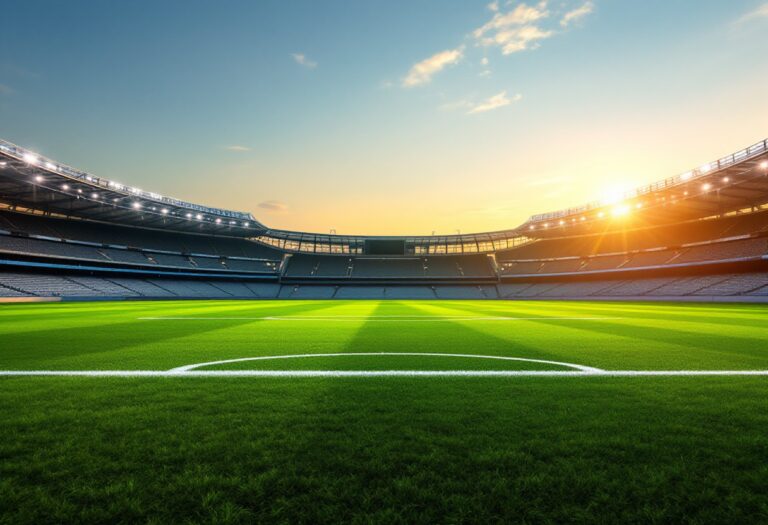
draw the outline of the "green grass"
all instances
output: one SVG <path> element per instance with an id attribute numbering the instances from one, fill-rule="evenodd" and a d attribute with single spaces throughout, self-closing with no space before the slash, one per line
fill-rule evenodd
<path id="1" fill-rule="evenodd" d="M 301 523 L 619 522 L 638 523 L 754 523 L 768 520 L 768 377 L 508 378 L 126 378 L 0 377 L 0 523 L 120 522 Z M 0 370 L 163 370 L 201 362 L 271 355 L 365 352 L 429 352 L 495 355 L 569 362 L 611 370 L 768 370 L 768 309 L 762 306 L 625 303 L 429 301 L 306 301 L 196 302 L 73 303 L 0 305 Z M 209 369 L 442 370 L 552 370 L 554 366 L 464 358 L 353 356 L 232 363 Z M 199 320 L 145 320 L 141 317 L 206 317 Z M 467 317 L 531 317 L 524 320 L 472 320 Z M 587 317 L 608 319 L 558 319 L 554 317 Z"/>

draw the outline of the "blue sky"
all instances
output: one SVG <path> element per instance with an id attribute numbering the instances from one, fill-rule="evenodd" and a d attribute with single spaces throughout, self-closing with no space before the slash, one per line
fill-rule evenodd
<path id="1" fill-rule="evenodd" d="M 122 182 L 202 203 L 250 211 L 269 226 L 325 232 L 391 234 L 494 230 L 518 225 L 530 214 L 583 203 L 610 192 L 669 176 L 767 137 L 768 7 L 764 0 L 674 1 L 565 0 L 556 2 L 477 2 L 461 1 L 377 2 L 27 1 L 5 0 L 0 45 L 0 136 L 61 161 Z"/>

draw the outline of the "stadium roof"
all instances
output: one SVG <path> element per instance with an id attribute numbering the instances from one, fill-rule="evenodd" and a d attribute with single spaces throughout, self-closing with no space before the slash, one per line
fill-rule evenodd
<path id="1" fill-rule="evenodd" d="M 0 139 L 0 198 L 8 203 L 60 214 L 119 224 L 168 229 L 181 231 L 244 236 L 254 235 L 264 228 L 250 213 L 227 210 L 192 203 L 146 191 L 81 171 Z"/>
<path id="2" fill-rule="evenodd" d="M 114 223 L 182 231 L 256 238 L 262 242 L 291 251 L 308 251 L 324 253 L 358 253 L 366 239 L 400 239 L 414 249 L 409 253 L 452 253 L 493 251 L 513 247 L 532 238 L 569 235 L 654 224 L 662 224 L 719 215 L 768 203 L 768 140 L 764 140 L 742 150 L 689 171 L 637 189 L 612 202 L 597 201 L 577 207 L 532 216 L 523 225 L 503 231 L 443 236 L 377 236 L 331 235 L 270 229 L 258 221 L 249 213 L 198 205 L 135 188 L 77 170 L 0 139 L 0 201 L 42 211 Z"/>
<path id="3" fill-rule="evenodd" d="M 716 215 L 764 204 L 768 199 L 768 138 L 753 145 L 684 173 L 630 191 L 613 202 L 595 201 L 581 206 L 532 216 L 523 226 L 529 229 L 541 228 L 545 225 L 553 227 L 583 220 L 592 220 L 624 215 L 631 211 L 636 218 L 644 217 L 648 222 L 661 224 Z"/>

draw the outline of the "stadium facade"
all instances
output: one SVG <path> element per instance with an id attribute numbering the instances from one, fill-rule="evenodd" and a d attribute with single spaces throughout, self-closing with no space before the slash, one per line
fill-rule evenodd
<path id="1" fill-rule="evenodd" d="M 644 299 L 768 301 L 768 144 L 766 140 L 687 172 L 638 189 L 613 202 L 598 202 L 530 217 L 524 224 L 508 230 L 452 236 L 380 236 L 328 235 L 271 229 L 249 213 L 204 206 L 172 198 L 85 173 L 5 141 L 0 141 L 0 299 L 17 301 L 51 299 L 293 298 L 604 299 Z"/>

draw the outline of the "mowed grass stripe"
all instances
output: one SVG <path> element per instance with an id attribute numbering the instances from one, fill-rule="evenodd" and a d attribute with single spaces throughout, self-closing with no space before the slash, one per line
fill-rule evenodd
<path id="1" fill-rule="evenodd" d="M 549 359 L 615 369 L 762 369 L 768 367 L 768 335 L 759 314 L 768 312 L 764 306 L 739 307 L 740 324 L 730 326 L 710 307 L 700 310 L 687 306 L 685 319 L 662 314 L 675 306 L 650 304 L 612 305 L 578 303 L 471 301 L 192 301 L 159 303 L 110 303 L 102 316 L 94 305 L 60 303 L 42 310 L 35 304 L 0 309 L 0 335 L 5 343 L 0 351 L 0 369 L 165 369 L 194 362 L 263 355 L 343 351 L 359 329 L 367 351 L 385 350 L 478 353 Z M 494 315 L 533 317 L 511 323 L 453 318 L 441 323 L 410 323 L 396 319 L 430 316 L 485 316 Z M 145 313 L 179 316 L 244 317 L 217 321 L 137 321 L 137 317 Z M 259 316 L 322 316 L 322 320 L 296 323 L 250 320 Z M 621 319 L 555 320 L 553 316 L 583 316 L 587 318 L 610 313 Z M 18 321 L 17 311 L 46 313 Z M 743 326 L 754 318 L 755 329 Z M 386 323 L 376 322 L 378 318 L 394 319 Z M 718 324 L 708 324 L 710 318 L 718 318 Z"/>
<path id="2" fill-rule="evenodd" d="M 462 345 L 480 349 L 485 348 L 493 349 L 498 354 L 562 361 L 551 346 L 545 345 L 537 345 L 535 335 L 531 329 L 535 317 L 530 317 L 518 325 L 493 326 L 495 323 L 467 322 L 457 319 L 455 323 L 462 336 Z M 463 309 L 456 305 L 446 306 L 441 303 L 415 303 L 413 307 L 428 313 L 439 315 L 473 311 L 473 305 L 464 305 Z M 592 366 L 590 362 L 581 356 L 574 361 L 567 361 Z M 529 311 L 522 314 L 530 316 Z M 547 315 L 553 312 L 548 312 L 541 315 Z M 521 314 L 515 310 L 514 314 Z"/>
<path id="3" fill-rule="evenodd" d="M 645 304 L 643 310 L 631 312 L 619 307 L 611 312 L 623 317 L 613 320 L 600 320 L 587 324 L 563 322 L 552 323 L 544 316 L 530 321 L 552 328 L 546 329 L 530 327 L 524 337 L 540 340 L 539 348 L 555 358 L 574 357 L 575 350 L 585 360 L 602 368 L 675 369 L 695 368 L 708 369 L 731 365 L 735 368 L 755 369 L 768 366 L 765 352 L 760 351 L 768 341 L 768 332 L 745 332 L 738 326 L 724 333 L 722 327 L 707 325 L 708 314 L 695 323 L 662 317 L 649 320 L 645 315 L 656 310 L 656 305 Z M 482 324 L 473 328 L 504 337 L 521 337 L 520 332 L 487 324 Z M 595 313 L 587 304 L 585 309 L 593 314 L 606 312 L 602 309 Z M 561 314 L 563 310 L 552 311 L 548 308 L 550 314 Z M 768 312 L 767 308 L 758 306 L 755 310 Z M 552 308 L 559 308 L 562 303 L 552 303 Z M 583 312 L 570 307 L 570 311 Z"/>
<path id="4" fill-rule="evenodd" d="M 301 333 L 290 337 L 270 330 L 260 341 L 258 332 L 249 326 L 256 321 L 222 321 L 216 324 L 204 323 L 162 323 L 148 329 L 131 315 L 115 322 L 94 325 L 91 316 L 81 319 L 79 325 L 66 320 L 46 317 L 38 321 L 46 326 L 45 330 L 29 328 L 27 332 L 5 334 L 6 348 L 0 354 L 0 368 L 30 369 L 35 368 L 69 369 L 76 368 L 108 369 L 121 368 L 169 368 L 194 361 L 207 360 L 211 355 L 229 351 L 255 353 L 260 345 L 272 353 L 276 346 L 288 342 L 291 346 L 290 351 L 294 351 L 297 338 L 301 340 Z M 339 307 L 331 303 L 280 302 L 271 305 L 271 311 L 291 313 L 313 311 Z M 249 302 L 238 302 L 227 307 L 226 311 L 251 311 Z M 178 311 L 188 311 L 187 303 L 170 303 Z M 206 306 L 198 303 L 191 306 L 194 311 Z M 222 312 L 223 306 L 211 305 L 214 311 Z M 255 303 L 256 307 L 262 307 L 262 303 Z"/>
<path id="5" fill-rule="evenodd" d="M 235 321 L 235 326 L 221 327 L 221 323 L 210 323 L 206 321 L 191 321 L 177 324 L 190 324 L 213 328 L 201 337 L 196 337 L 191 335 L 169 343 L 182 346 L 186 349 L 184 353 L 174 352 L 171 347 L 163 352 L 168 358 L 161 361 L 158 357 L 154 361 L 154 367 L 171 368 L 197 362 L 211 361 L 212 356 L 218 359 L 229 359 L 270 355 L 331 352 L 336 350 L 352 337 L 364 322 L 362 319 L 356 323 L 345 323 L 332 329 L 325 326 L 307 326 L 287 331 L 281 326 L 262 320 Z M 376 307 L 372 304 L 352 305 L 330 301 L 304 304 L 294 308 L 289 301 L 281 303 L 283 308 L 272 310 L 280 315 L 327 314 L 332 315 L 336 313 L 342 315 L 351 308 L 364 314 Z M 173 320 L 166 323 L 173 324 Z"/>
<path id="6" fill-rule="evenodd" d="M 760 523 L 768 521 L 765 457 L 768 453 L 768 377 L 529 377 L 514 379 L 494 377 L 255 378 L 178 376 L 174 378 L 9 377 L 0 379 L 0 523 L 130 522 L 235 523 L 329 523 L 343 521 L 364 523 L 644 523 Z M 286 349 L 305 343 L 349 353 L 371 345 L 394 349 L 464 347 L 467 353 L 546 352 L 576 363 L 605 361 L 640 364 L 647 370 L 669 362 L 716 361 L 718 371 L 766 358 L 768 344 L 748 349 L 749 355 L 728 348 L 739 340 L 710 333 L 704 353 L 687 320 L 650 318 L 675 306 L 630 305 L 635 320 L 604 321 L 592 332 L 586 324 L 534 321 L 515 323 L 466 322 L 426 323 L 248 323 L 216 326 L 212 331 L 193 323 L 173 337 L 156 333 L 175 329 L 171 323 L 135 323 L 137 313 L 148 306 L 120 304 L 103 317 L 91 309 L 81 316 L 31 315 L 22 332 L 63 328 L 69 344 L 80 345 L 68 355 L 52 335 L 47 346 L 26 345 L 22 356 L 15 348 L 23 339 L 1 331 L 0 370 L 9 356 L 33 360 L 45 367 L 47 361 L 97 363 L 135 361 L 136 369 L 150 369 L 199 351 L 208 360 L 249 350 Z M 481 315 L 496 308 L 542 316 L 565 311 L 594 315 L 593 304 L 470 302 L 276 302 L 229 303 L 250 312 L 308 307 L 346 315 L 414 315 L 426 308 L 468 310 Z M 193 301 L 152 306 L 184 315 L 223 305 Z M 113 321 L 118 340 L 135 343 L 98 351 Z M 762 326 L 765 307 L 744 307 L 750 317 Z M 702 324 L 712 315 L 722 320 L 715 307 L 700 311 Z M 104 321 L 96 339 L 83 327 Z M 0 331 L 9 322 L 0 308 Z M 762 343 L 761 329 L 749 336 Z M 72 312 L 65 303 L 52 311 Z M 728 336 L 728 323 L 719 323 L 720 330 Z"/>

